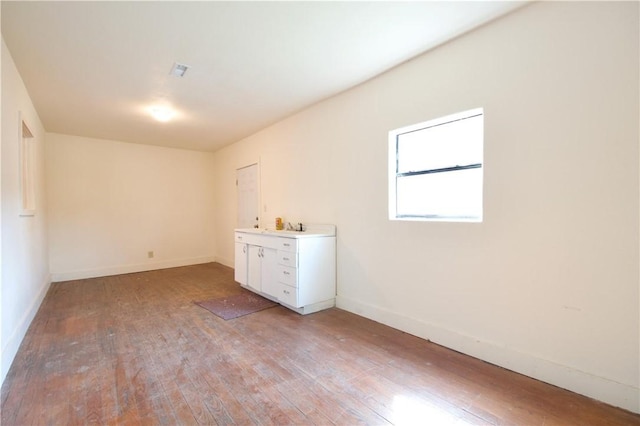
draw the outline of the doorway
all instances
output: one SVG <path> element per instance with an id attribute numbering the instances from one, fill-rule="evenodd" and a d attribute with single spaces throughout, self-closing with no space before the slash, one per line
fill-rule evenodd
<path id="1" fill-rule="evenodd" d="M 259 228 L 259 208 L 260 202 L 259 179 L 259 168 L 257 163 L 236 170 L 237 199 L 238 201 L 238 211 L 237 228 Z"/>

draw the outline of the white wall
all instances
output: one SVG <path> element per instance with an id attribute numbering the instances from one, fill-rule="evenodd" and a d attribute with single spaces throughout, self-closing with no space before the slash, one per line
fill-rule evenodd
<path id="1" fill-rule="evenodd" d="M 50 201 L 50 266 L 54 281 L 141 271 L 214 261 L 214 213 L 212 177 L 213 154 L 207 153 L 48 133 L 46 147 L 48 197 Z M 154 258 L 147 257 L 149 250 L 154 252 Z"/>
<path id="2" fill-rule="evenodd" d="M 2 245 L 1 243 L 2 239 L 2 192 L 1 188 L 2 180 L 2 166 L 1 155 L 0 158 L 0 309 L 2 306 Z M 0 312 L 0 385 L 3 383 L 6 376 L 5 369 L 2 362 L 4 350 L 1 348 L 4 348 L 2 336 L 3 332 L 2 323 L 3 325 L 2 316 Z M 1 120 L 2 113 L 1 109 L 2 89 L 2 82 L 0 81 L 0 152 L 1 154 L 2 140 L 2 118 Z M 2 75 L 2 60 L 4 49 L 4 40 L 0 37 L 2 46 L 0 46 L 0 80 Z M 1 21 L 1 6 L 0 8 L 0 23 Z"/>
<path id="3" fill-rule="evenodd" d="M 1 289 L 1 319 L 0 342 L 2 350 L 2 359 L 0 369 L 0 380 L 4 379 L 27 329 L 47 291 L 50 282 L 48 265 L 47 242 L 47 208 L 44 187 L 44 154 L 43 149 L 44 131 L 40 121 L 3 39 L 2 44 L 2 104 L 1 115 L 2 119 L 1 160 L 1 229 L 2 252 Z M 35 216 L 19 217 L 21 205 L 19 170 L 19 112 L 34 136 L 35 150 L 35 196 L 36 212 Z"/>
<path id="4" fill-rule="evenodd" d="M 234 169 L 259 160 L 261 167 L 263 225 L 272 225 L 275 215 L 291 221 L 336 223 L 338 230 L 338 305 L 343 308 L 525 374 L 634 411 L 639 412 L 639 208 L 638 3 L 544 2 L 536 3 L 451 42 L 362 85 L 301 112 L 215 154 L 216 192 L 219 208 L 216 225 L 218 259 L 227 265 L 233 262 L 233 230 L 236 219 Z M 387 132 L 392 129 L 475 107 L 485 108 L 485 217 L 483 224 L 395 222 L 387 220 Z"/>

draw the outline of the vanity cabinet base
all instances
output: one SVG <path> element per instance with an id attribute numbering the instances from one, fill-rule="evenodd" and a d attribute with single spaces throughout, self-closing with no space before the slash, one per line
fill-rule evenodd
<path id="1" fill-rule="evenodd" d="M 252 230 L 235 230 L 236 252 L 235 266 L 236 270 L 235 278 L 243 287 L 271 300 L 275 301 L 296 312 L 303 315 L 334 307 L 336 294 L 336 248 L 335 229 L 333 235 L 285 234 L 256 233 Z"/>

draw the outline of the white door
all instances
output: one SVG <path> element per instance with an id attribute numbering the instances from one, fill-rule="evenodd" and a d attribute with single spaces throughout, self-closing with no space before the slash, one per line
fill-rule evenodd
<path id="1" fill-rule="evenodd" d="M 257 228 L 259 224 L 259 183 L 258 164 L 254 164 L 243 168 L 237 169 L 236 174 L 237 193 L 238 205 L 238 219 L 237 228 Z"/>

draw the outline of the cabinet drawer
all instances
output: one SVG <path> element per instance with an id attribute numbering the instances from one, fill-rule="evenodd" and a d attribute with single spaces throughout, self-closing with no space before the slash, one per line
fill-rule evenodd
<path id="1" fill-rule="evenodd" d="M 292 252 L 296 252 L 297 250 L 297 243 L 296 239 L 290 238 L 278 238 L 277 245 L 277 249 L 279 250 Z"/>
<path id="2" fill-rule="evenodd" d="M 295 268 L 279 265 L 278 270 L 278 280 L 282 283 L 286 284 L 290 286 L 297 287 L 297 269 Z"/>
<path id="3" fill-rule="evenodd" d="M 281 283 L 280 286 L 280 290 L 278 296 L 278 300 L 286 304 L 294 307 L 298 307 L 297 296 L 297 288 L 286 285 Z"/>
<path id="4" fill-rule="evenodd" d="M 297 253 L 295 252 L 290 252 L 286 251 L 278 250 L 278 263 L 282 265 L 293 267 L 297 267 Z"/>

